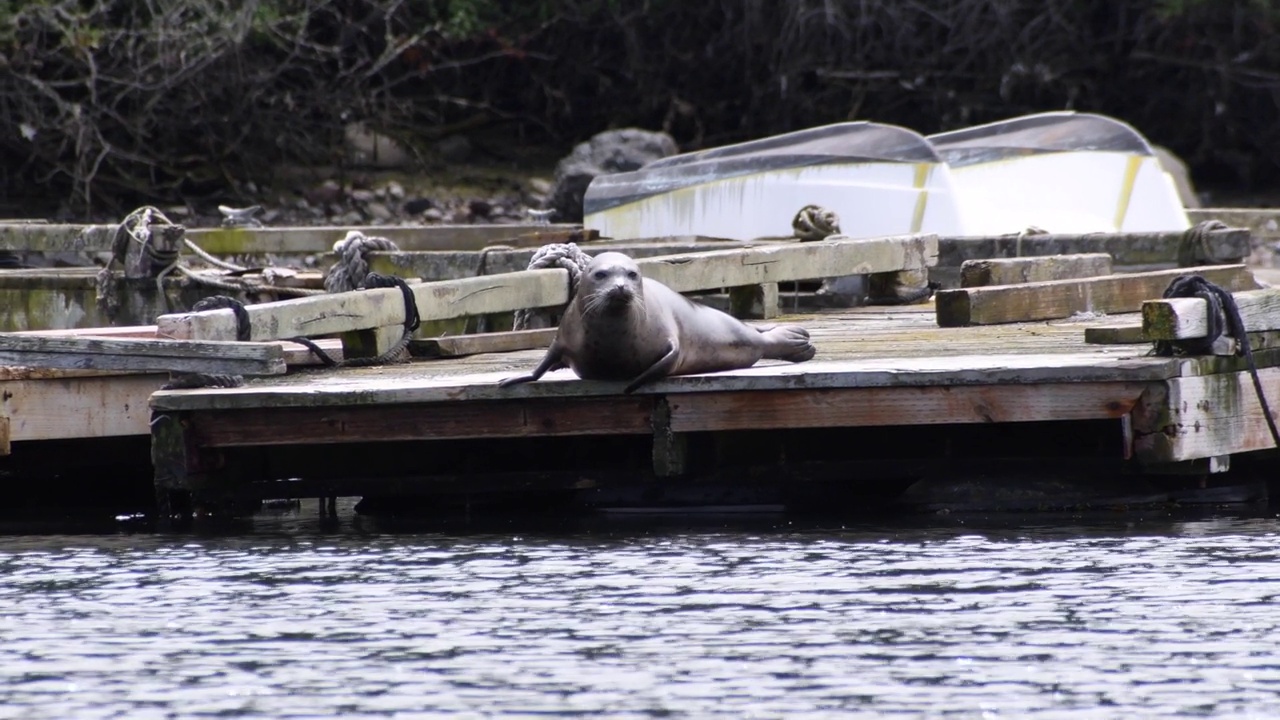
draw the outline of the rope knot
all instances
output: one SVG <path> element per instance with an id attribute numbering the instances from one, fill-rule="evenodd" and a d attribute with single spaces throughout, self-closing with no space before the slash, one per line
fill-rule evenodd
<path id="1" fill-rule="evenodd" d="M 367 236 L 358 231 L 350 231 L 343 239 L 334 243 L 333 252 L 338 256 L 336 262 L 325 275 L 324 286 L 326 291 L 332 293 L 349 291 L 359 288 L 370 271 L 366 257 L 367 253 L 377 251 L 399 251 L 398 245 L 383 236 Z"/>
<path id="2" fill-rule="evenodd" d="M 575 243 L 552 243 L 541 247 L 535 252 L 527 268 L 530 270 L 539 269 L 562 268 L 568 271 L 570 284 L 569 291 L 570 299 L 576 292 L 580 277 L 590 263 L 592 258 L 581 250 Z M 524 309 L 516 312 L 513 323 L 513 329 L 520 330 L 534 327 L 535 318 L 539 321 L 536 327 L 551 327 L 555 322 L 550 312 L 542 309 Z"/>
<path id="3" fill-rule="evenodd" d="M 831 235 L 841 233 L 839 216 L 833 211 L 810 203 L 799 210 L 793 219 L 792 226 L 796 237 L 802 241 L 816 241 L 821 240 Z"/>

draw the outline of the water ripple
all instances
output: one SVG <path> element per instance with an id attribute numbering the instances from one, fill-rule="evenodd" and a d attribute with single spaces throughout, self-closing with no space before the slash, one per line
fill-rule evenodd
<path id="1" fill-rule="evenodd" d="M 1264 717 L 1280 715 L 1279 548 L 1275 521 L 1185 523 L 1162 533 L 914 532 L 673 533 L 596 538 L 531 538 L 426 534 L 321 536 L 0 538 L 0 714 L 14 718 L 397 717 L 417 716 L 829 717 L 835 713 L 919 717 Z"/>

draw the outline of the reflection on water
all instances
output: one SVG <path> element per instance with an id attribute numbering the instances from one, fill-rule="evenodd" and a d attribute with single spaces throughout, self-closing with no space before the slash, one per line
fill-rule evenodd
<path id="1" fill-rule="evenodd" d="M 366 717 L 529 715 L 740 717 L 829 717 L 840 714 L 975 717 L 1280 716 L 1280 552 L 1275 518 L 1026 528 L 788 527 L 678 529 L 670 526 L 607 531 L 462 534 L 361 530 L 346 515 L 339 529 L 322 533 L 309 514 L 257 519 L 250 531 L 233 534 L 0 535 L 0 715 L 17 718 Z"/>

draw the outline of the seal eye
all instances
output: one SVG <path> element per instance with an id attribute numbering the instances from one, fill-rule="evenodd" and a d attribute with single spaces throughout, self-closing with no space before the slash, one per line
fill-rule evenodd
<path id="1" fill-rule="evenodd" d="M 627 272 L 628 278 L 634 280 L 638 279 L 639 275 L 636 271 L 632 270 Z"/>
<path id="2" fill-rule="evenodd" d="M 607 272 L 603 270 L 597 270 L 594 274 L 594 278 L 598 280 L 604 280 L 607 276 Z"/>

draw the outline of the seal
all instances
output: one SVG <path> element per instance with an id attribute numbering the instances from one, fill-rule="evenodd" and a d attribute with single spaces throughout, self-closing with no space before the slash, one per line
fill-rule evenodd
<path id="1" fill-rule="evenodd" d="M 721 311 L 689 300 L 656 280 L 643 277 L 635 261 L 620 252 L 604 252 L 594 258 L 580 277 L 578 289 L 563 315 L 555 338 L 541 362 L 531 373 L 501 380 L 500 387 L 539 379 L 546 371 L 568 367 L 580 378 L 595 380 L 630 380 L 624 391 L 628 395 L 644 384 L 668 376 L 747 368 L 762 359 L 777 359 L 800 363 L 816 355 L 807 331 L 800 326 L 752 327 Z"/>

